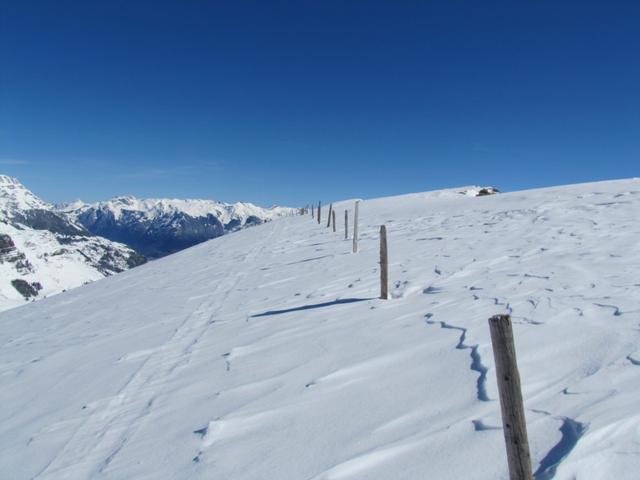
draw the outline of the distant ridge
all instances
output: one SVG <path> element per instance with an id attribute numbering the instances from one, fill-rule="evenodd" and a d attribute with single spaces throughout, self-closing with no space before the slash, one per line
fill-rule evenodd
<path id="1" fill-rule="evenodd" d="M 139 199 L 132 196 L 119 196 L 107 201 L 89 204 L 78 201 L 60 206 L 59 209 L 94 234 L 116 241 L 124 243 L 150 258 L 158 258 L 230 232 L 269 221 L 275 218 L 294 214 L 296 209 L 280 207 L 263 208 L 250 203 L 239 203 L 230 204 L 209 200 L 187 199 Z"/>

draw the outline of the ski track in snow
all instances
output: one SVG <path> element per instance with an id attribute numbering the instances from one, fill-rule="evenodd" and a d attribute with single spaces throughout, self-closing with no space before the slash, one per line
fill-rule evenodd
<path id="1" fill-rule="evenodd" d="M 198 340 L 211 325 L 210 319 L 214 319 L 216 315 L 211 299 L 205 299 L 183 322 L 164 346 L 149 355 L 134 375 L 108 404 L 106 408 L 89 416 L 60 453 L 34 479 L 45 479 L 52 475 L 62 474 L 72 478 L 90 477 L 105 470 L 124 446 L 140 418 L 148 415 L 157 396 L 162 393 L 163 379 L 173 374 L 175 370 L 189 362 L 189 356 Z M 236 275 L 229 277 L 217 287 L 212 297 L 222 296 L 218 309 L 224 304 L 224 299 L 240 282 L 249 272 L 247 265 L 256 257 L 277 231 L 273 230 L 271 234 L 244 256 L 241 261 Z M 230 370 L 230 361 L 226 360 L 227 370 Z M 83 458 L 83 462 L 77 463 L 77 457 Z M 87 442 L 88 437 L 95 442 Z"/>
<path id="2" fill-rule="evenodd" d="M 0 337 L 0 469 L 12 478 L 62 479 L 66 478 L 269 479 L 374 479 L 468 478 L 471 471 L 478 480 L 506 478 L 506 461 L 487 318 L 496 313 L 512 314 L 536 480 L 583 478 L 632 480 L 640 467 L 636 405 L 640 391 L 639 314 L 640 226 L 636 213 L 640 205 L 638 179 L 472 198 L 438 191 L 362 202 L 360 253 L 351 255 L 351 241 L 306 217 L 287 218 L 217 239 L 118 276 L 2 315 Z M 378 227 L 388 224 L 391 300 L 378 300 Z M 338 215 L 348 208 L 351 222 L 353 203 L 333 203 Z"/>

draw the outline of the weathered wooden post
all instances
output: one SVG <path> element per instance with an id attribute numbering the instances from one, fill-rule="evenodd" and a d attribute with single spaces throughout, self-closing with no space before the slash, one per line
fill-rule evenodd
<path id="1" fill-rule="evenodd" d="M 381 224 L 380 229 L 380 268 L 381 290 L 380 299 L 388 299 L 388 256 L 387 243 L 386 226 Z"/>
<path id="2" fill-rule="evenodd" d="M 348 239 L 348 212 L 349 211 L 345 210 L 344 214 L 344 218 L 345 236 L 345 240 Z"/>
<path id="3" fill-rule="evenodd" d="M 489 319 L 489 322 L 500 400 L 504 437 L 505 439 L 510 480 L 533 480 L 525 417 L 520 378 L 517 364 L 511 319 L 509 315 L 495 315 Z"/>
<path id="4" fill-rule="evenodd" d="M 336 215 L 335 216 L 335 211 L 336 210 L 332 211 L 332 221 L 333 231 L 335 234 L 336 230 L 336 223 L 335 219 Z"/>
<path id="5" fill-rule="evenodd" d="M 317 213 L 317 221 L 319 225 L 321 222 L 321 201 L 318 202 Z"/>
<path id="6" fill-rule="evenodd" d="M 356 201 L 355 204 L 354 216 L 353 237 L 353 253 L 357 253 L 358 249 L 358 217 L 359 205 L 359 201 Z"/>
<path id="7" fill-rule="evenodd" d="M 332 204 L 330 204 L 330 208 L 328 214 L 327 224 L 326 227 L 329 228 L 331 224 L 332 210 Z"/>
<path id="8" fill-rule="evenodd" d="M 315 218 L 315 208 L 313 204 L 311 206 L 311 213 L 312 219 Z"/>

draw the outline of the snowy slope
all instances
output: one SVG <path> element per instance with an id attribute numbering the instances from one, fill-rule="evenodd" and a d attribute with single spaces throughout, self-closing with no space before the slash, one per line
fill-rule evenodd
<path id="1" fill-rule="evenodd" d="M 0 315 L 0 472 L 9 479 L 275 479 L 279 480 L 364 479 L 507 479 L 506 464 L 487 318 L 495 313 L 512 312 L 536 479 L 636 480 L 640 466 L 640 329 L 640 221 L 640 180 L 625 180 L 511 193 L 479 198 L 438 192 L 362 201 L 360 253 L 351 255 L 351 243 L 305 216 L 285 218 L 215 240 L 96 283 Z M 393 299 L 378 300 L 378 225 L 387 224 Z"/>
<path id="2" fill-rule="evenodd" d="M 41 200 L 14 178 L 0 175 L 0 310 L 8 309 L 42 297 L 58 293 L 130 268 L 145 261 L 129 247 L 93 235 Z"/>
<path id="3" fill-rule="evenodd" d="M 293 215 L 295 209 L 280 207 L 263 208 L 249 203 L 228 204 L 209 200 L 181 199 L 138 199 L 132 196 L 120 196 L 104 202 L 88 204 L 78 201 L 60 207 L 61 211 L 71 216 L 91 232 L 109 239 L 125 243 L 151 258 L 161 257 L 238 229 L 259 224 L 283 216 Z"/>

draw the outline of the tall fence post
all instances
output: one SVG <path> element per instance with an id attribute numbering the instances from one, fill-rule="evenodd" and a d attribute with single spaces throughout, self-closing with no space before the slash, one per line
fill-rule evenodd
<path id="1" fill-rule="evenodd" d="M 332 210 L 332 204 L 330 204 L 330 206 L 328 214 L 327 223 L 326 227 L 329 228 L 331 224 Z"/>
<path id="2" fill-rule="evenodd" d="M 387 241 L 386 226 L 381 224 L 380 229 L 380 270 L 381 290 L 380 299 L 388 299 L 388 256 Z"/>
<path id="3" fill-rule="evenodd" d="M 525 417 L 520 378 L 518 369 L 511 320 L 510 315 L 495 315 L 489 319 L 489 323 L 499 392 L 504 436 L 505 439 L 510 480 L 533 480 L 529 446 L 528 442 Z"/>
<path id="4" fill-rule="evenodd" d="M 353 253 L 357 253 L 358 251 L 358 221 L 359 205 L 359 201 L 356 201 L 355 204 L 354 215 L 353 238 Z"/>
<path id="5" fill-rule="evenodd" d="M 311 213 L 312 219 L 315 218 L 315 208 L 313 204 L 311 206 Z"/>
<path id="6" fill-rule="evenodd" d="M 345 210 L 344 215 L 344 222 L 345 236 L 345 240 L 348 239 L 348 212 L 349 211 Z"/>
<path id="7" fill-rule="evenodd" d="M 336 219 L 335 210 L 333 210 L 332 213 L 332 220 L 333 232 L 336 232 Z"/>
<path id="8" fill-rule="evenodd" d="M 319 225 L 321 222 L 321 201 L 318 202 L 317 213 L 317 221 Z"/>

